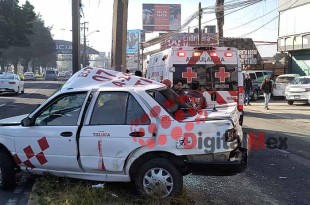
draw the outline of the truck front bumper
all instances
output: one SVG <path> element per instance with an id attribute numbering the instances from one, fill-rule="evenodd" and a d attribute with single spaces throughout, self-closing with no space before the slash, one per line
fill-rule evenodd
<path id="1" fill-rule="evenodd" d="M 216 176 L 228 176 L 237 174 L 244 171 L 246 169 L 248 160 L 248 134 L 244 133 L 242 141 L 239 140 L 238 147 L 231 151 L 224 152 L 218 153 L 211 153 L 200 155 L 191 155 L 187 156 L 186 164 L 188 173 L 191 173 L 195 175 Z"/>

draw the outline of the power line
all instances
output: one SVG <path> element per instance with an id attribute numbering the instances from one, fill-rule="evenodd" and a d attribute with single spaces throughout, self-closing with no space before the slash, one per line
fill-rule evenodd
<path id="1" fill-rule="evenodd" d="M 277 16 L 276 16 L 269 21 L 258 28 L 252 31 L 242 35 L 239 37 L 244 37 L 255 32 L 260 29 L 267 25 L 273 21 L 277 18 L 279 17 Z M 292 5 L 290 5 L 288 9 L 290 8 L 300 0 L 296 0 Z"/>
<path id="2" fill-rule="evenodd" d="M 260 29 L 267 25 L 279 17 L 277 16 L 276 16 L 269 21 L 258 28 L 252 31 L 242 35 L 239 37 L 244 37 L 255 32 Z"/>
<path id="3" fill-rule="evenodd" d="M 245 23 L 241 25 L 227 29 L 224 31 L 228 31 L 236 29 L 248 24 L 253 22 L 273 12 L 276 10 L 277 10 L 282 7 L 286 4 L 292 1 L 293 0 L 289 1 L 274 9 L 265 14 L 260 16 Z"/>

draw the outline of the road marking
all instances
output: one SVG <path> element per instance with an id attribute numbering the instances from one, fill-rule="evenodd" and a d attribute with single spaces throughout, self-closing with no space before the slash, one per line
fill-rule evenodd
<path id="1" fill-rule="evenodd" d="M 310 168 L 310 160 L 304 158 L 291 153 L 284 150 L 274 149 L 277 151 L 283 153 L 287 153 L 285 152 L 289 153 L 289 157 L 291 160 L 296 162 L 302 165 L 308 167 L 306 168 Z"/>

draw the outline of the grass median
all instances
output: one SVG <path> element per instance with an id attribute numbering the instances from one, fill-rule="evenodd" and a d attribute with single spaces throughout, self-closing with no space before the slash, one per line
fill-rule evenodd
<path id="1" fill-rule="evenodd" d="M 95 182 L 65 178 L 61 178 L 47 175 L 38 178 L 32 194 L 39 205 L 83 205 L 106 204 L 142 204 L 159 205 L 165 204 L 176 205 L 195 204 L 193 200 L 189 196 L 185 187 L 183 193 L 183 194 L 173 198 L 161 199 L 148 197 L 144 198 L 137 196 L 133 183 L 109 183 Z M 92 185 L 105 185 L 101 187 L 93 188 Z"/>

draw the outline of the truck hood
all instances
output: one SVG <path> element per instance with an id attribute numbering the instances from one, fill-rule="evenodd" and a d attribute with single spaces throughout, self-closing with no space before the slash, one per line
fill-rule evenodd
<path id="1" fill-rule="evenodd" d="M 7 118 L 0 120 L 0 126 L 8 126 L 19 125 L 21 124 L 21 120 L 22 120 L 28 116 L 30 114 L 25 114 L 23 115 L 16 116 L 8 118 Z"/>

